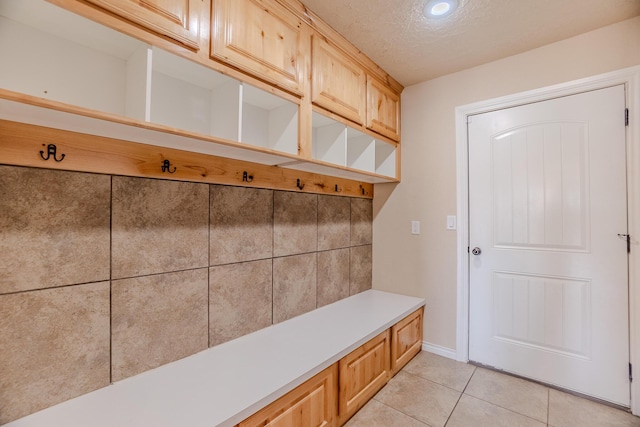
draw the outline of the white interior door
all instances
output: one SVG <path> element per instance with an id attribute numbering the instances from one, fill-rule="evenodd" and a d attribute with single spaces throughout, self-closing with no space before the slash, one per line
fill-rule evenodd
<path id="1" fill-rule="evenodd" d="M 613 87 L 472 116 L 469 125 L 469 226 L 470 248 L 479 248 L 481 253 L 470 256 L 469 359 L 474 361 L 629 407 L 628 262 L 626 241 L 617 234 L 627 234 L 626 163 L 624 113 L 624 85 Z"/>

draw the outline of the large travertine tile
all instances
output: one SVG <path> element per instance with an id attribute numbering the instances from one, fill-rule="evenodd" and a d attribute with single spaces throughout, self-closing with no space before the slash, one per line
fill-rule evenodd
<path id="1" fill-rule="evenodd" d="M 453 390 L 414 375 L 400 371 L 374 398 L 378 401 L 398 410 L 407 415 L 433 427 L 443 427 L 446 422 L 461 394 Z"/>
<path id="2" fill-rule="evenodd" d="M 467 395 L 463 395 L 454 410 L 449 420 L 445 426 L 450 427 L 545 427 L 547 424 L 533 419 Z"/>
<path id="3" fill-rule="evenodd" d="M 255 331 L 268 326 L 272 325 L 272 259 L 225 265 L 210 268 L 209 285 L 209 345 L 213 346 Z"/>
<path id="4" fill-rule="evenodd" d="M 551 389 L 549 397 L 549 426 L 556 427 L 600 427 L 604 426 L 627 427 L 636 427 L 640 426 L 640 417 L 633 416 L 629 413 L 592 401 L 574 396 L 563 392 Z"/>
<path id="5" fill-rule="evenodd" d="M 350 219 L 351 215 L 350 210 L 351 203 L 349 198 L 345 197 L 322 195 L 318 195 L 318 250 L 327 250 L 350 247 L 350 240 L 351 224 Z"/>
<path id="6" fill-rule="evenodd" d="M 5 293 L 100 281 L 109 279 L 110 247 L 110 176 L 102 175 L 8 166 L 0 166 L 0 261 L 0 294 Z"/>
<path id="7" fill-rule="evenodd" d="M 345 427 L 428 427 L 427 425 L 405 414 L 374 399 L 372 399 L 345 424 Z"/>
<path id="8" fill-rule="evenodd" d="M 345 248 L 323 252 L 318 252 L 318 268 L 317 291 L 317 306 L 320 307 L 340 300 L 349 296 L 349 268 L 350 264 L 349 260 L 350 252 L 349 248 Z"/>
<path id="9" fill-rule="evenodd" d="M 472 365 L 460 362 L 428 352 L 422 351 L 407 364 L 403 369 L 405 372 L 413 374 L 458 391 L 463 391 L 467 385 L 476 367 Z"/>
<path id="10" fill-rule="evenodd" d="M 538 384 L 508 375 L 477 367 L 464 393 L 543 422 L 547 421 L 548 401 L 548 388 Z"/>
<path id="11" fill-rule="evenodd" d="M 351 198 L 351 246 L 372 244 L 373 239 L 372 232 L 373 210 L 372 199 Z"/>
<path id="12" fill-rule="evenodd" d="M 273 255 L 277 257 L 313 252 L 317 250 L 318 229 L 317 220 L 317 204 L 318 196 L 314 194 L 297 193 L 293 192 L 274 191 L 274 248 Z"/>
<path id="13" fill-rule="evenodd" d="M 113 177 L 112 230 L 112 278 L 123 278 L 204 267 L 208 266 L 209 225 L 209 186 L 205 184 L 126 177 Z"/>
<path id="14" fill-rule="evenodd" d="M 117 381 L 204 350 L 208 347 L 208 269 L 201 269 L 112 281 L 112 381 Z"/>
<path id="15" fill-rule="evenodd" d="M 316 308 L 317 253 L 313 253 L 280 258 L 274 258 L 273 263 L 273 323 L 278 323 L 310 311 Z"/>
<path id="16" fill-rule="evenodd" d="M 350 295 L 354 295 L 372 288 L 372 245 L 364 245 L 350 248 Z"/>
<path id="17" fill-rule="evenodd" d="M 7 422 L 108 385 L 110 381 L 109 336 L 109 282 L 96 283 L 12 294 L 0 296 L 0 380 L 0 425 Z"/>
<path id="18" fill-rule="evenodd" d="M 269 258 L 273 255 L 273 190 L 213 185 L 211 185 L 211 204 L 210 265 L 216 265 L 234 263 Z"/>

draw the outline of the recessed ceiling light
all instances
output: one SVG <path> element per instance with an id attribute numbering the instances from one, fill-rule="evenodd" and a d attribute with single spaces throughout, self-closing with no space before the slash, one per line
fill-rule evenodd
<path id="1" fill-rule="evenodd" d="M 443 17 L 448 15 L 452 13 L 456 8 L 458 4 L 457 0 L 429 0 L 425 5 L 423 11 L 424 16 L 429 17 Z"/>

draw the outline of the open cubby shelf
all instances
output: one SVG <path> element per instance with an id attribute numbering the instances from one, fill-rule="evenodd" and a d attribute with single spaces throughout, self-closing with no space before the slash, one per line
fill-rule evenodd
<path id="1" fill-rule="evenodd" d="M 362 132 L 343 123 L 314 111 L 313 116 L 313 155 L 316 160 L 353 169 L 392 177 L 396 177 L 396 145 L 378 139 L 368 134 Z"/>
<path id="2" fill-rule="evenodd" d="M 304 170 L 312 170 L 335 176 L 350 176 L 370 182 L 396 181 L 396 145 L 383 141 L 315 112 L 312 119 L 312 159 L 298 158 L 299 124 L 299 105 L 291 96 L 283 97 L 228 76 L 198 63 L 166 51 L 43 1 L 3 0 L 0 4 L 0 55 L 7 59 L 0 68 L 0 89 L 29 96 L 31 104 L 40 99 L 44 108 L 53 102 L 69 106 L 68 111 L 87 109 L 95 117 L 118 122 L 137 122 L 147 127 L 190 137 L 194 135 L 251 150 L 282 154 L 287 160 L 278 166 Z M 135 131 L 123 139 L 135 141 Z M 33 122 L 33 118 L 25 117 L 17 121 Z M 16 114 L 0 118 L 16 120 Z"/>

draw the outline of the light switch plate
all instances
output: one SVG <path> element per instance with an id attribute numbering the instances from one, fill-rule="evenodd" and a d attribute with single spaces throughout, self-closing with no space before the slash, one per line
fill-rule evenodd
<path id="1" fill-rule="evenodd" d="M 447 229 L 450 230 L 456 230 L 457 228 L 457 220 L 456 216 L 447 216 Z"/>
<path id="2" fill-rule="evenodd" d="M 411 221 L 411 234 L 415 235 L 419 235 L 420 233 L 420 221 Z"/>

